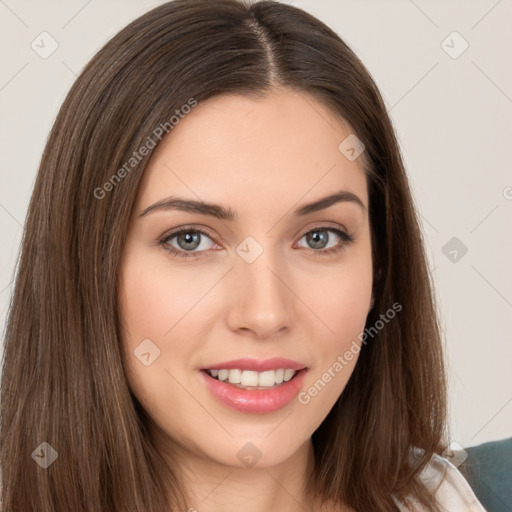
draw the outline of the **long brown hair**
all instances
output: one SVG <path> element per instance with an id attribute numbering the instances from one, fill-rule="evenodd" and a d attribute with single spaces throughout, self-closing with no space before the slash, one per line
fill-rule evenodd
<path id="1" fill-rule="evenodd" d="M 341 38 L 319 20 L 297 8 L 268 0 L 251 4 L 237 0 L 177 0 L 159 6 L 127 25 L 96 54 L 74 83 L 60 110 L 45 147 L 28 211 L 13 296 L 7 323 L 1 392 L 0 456 L 3 511 L 168 512 L 173 506 L 188 509 L 179 471 L 165 462 L 148 435 L 149 419 L 129 389 L 121 358 L 121 332 L 117 306 L 119 266 L 131 210 L 144 169 L 150 157 L 157 126 L 172 134 L 169 119 L 182 107 L 225 92 L 260 97 L 279 84 L 312 95 L 351 125 L 363 145 L 369 195 L 375 302 L 366 322 L 371 327 L 394 302 L 403 306 L 399 314 L 363 346 L 356 367 L 343 393 L 313 436 L 316 468 L 308 481 L 308 492 L 326 502 L 344 503 L 359 511 L 396 511 L 394 499 L 412 496 L 438 511 L 432 497 L 416 476 L 433 454 L 442 452 L 446 431 L 446 387 L 440 328 L 418 220 L 395 134 L 379 91 L 367 70 Z M 34 462 L 37 456 L 51 457 L 47 442 L 59 456 L 46 470 Z M 148 154 L 135 162 L 134 155 L 145 144 Z M 410 458 L 411 446 L 423 450 L 413 463 Z"/>

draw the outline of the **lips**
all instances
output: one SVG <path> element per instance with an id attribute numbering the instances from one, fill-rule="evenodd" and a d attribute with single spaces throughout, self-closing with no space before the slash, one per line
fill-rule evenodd
<path id="1" fill-rule="evenodd" d="M 298 371 L 307 367 L 305 364 L 285 358 L 276 357 L 264 360 L 260 360 L 252 358 L 245 358 L 221 362 L 202 368 L 202 370 L 223 369 L 234 369 L 249 370 L 258 372 L 262 372 L 270 370 L 275 370 L 281 368 L 289 368 Z"/>
<path id="2" fill-rule="evenodd" d="M 200 377 L 214 398 L 224 405 L 239 412 L 263 414 L 274 412 L 288 405 L 298 394 L 302 386 L 307 369 L 305 365 L 299 362 L 288 359 L 278 357 L 265 360 L 258 360 L 251 358 L 247 358 L 222 362 L 204 368 L 199 371 Z M 267 372 L 285 367 L 296 372 L 290 379 L 272 387 L 264 388 L 259 387 L 246 389 L 235 384 L 220 381 L 211 375 L 212 370 L 238 370 L 254 372 Z"/>

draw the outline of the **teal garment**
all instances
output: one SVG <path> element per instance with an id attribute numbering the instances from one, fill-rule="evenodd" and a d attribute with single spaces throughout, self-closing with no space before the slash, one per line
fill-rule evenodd
<path id="1" fill-rule="evenodd" d="M 465 473 L 467 480 L 479 500 L 488 512 L 512 512 L 512 437 L 503 440 L 484 443 L 473 447 L 465 448 L 468 456 L 461 466 L 461 470 Z"/>

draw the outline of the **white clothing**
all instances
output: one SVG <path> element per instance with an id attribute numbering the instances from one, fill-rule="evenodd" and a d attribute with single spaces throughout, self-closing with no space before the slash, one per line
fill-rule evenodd
<path id="1" fill-rule="evenodd" d="M 437 489 L 435 496 L 443 512 L 486 512 L 481 503 L 479 502 L 469 484 L 456 467 L 447 459 L 441 456 L 435 454 L 420 474 L 421 481 L 433 492 Z M 425 507 L 416 502 L 412 505 L 405 506 L 404 504 L 395 500 L 396 503 L 401 512 L 428 512 Z"/>

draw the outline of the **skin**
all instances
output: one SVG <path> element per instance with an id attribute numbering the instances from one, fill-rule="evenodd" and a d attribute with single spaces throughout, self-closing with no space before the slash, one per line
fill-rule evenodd
<path id="1" fill-rule="evenodd" d="M 180 462 L 192 506 L 199 511 L 317 510 L 313 497 L 303 495 L 302 488 L 313 461 L 311 437 L 342 392 L 357 362 L 358 354 L 306 405 L 295 400 L 280 410 L 267 414 L 249 414 L 233 410 L 214 399 L 200 378 L 199 369 L 217 362 L 244 357 L 266 358 L 280 356 L 302 362 L 309 368 L 302 390 L 307 390 L 351 345 L 363 329 L 371 305 L 372 267 L 367 185 L 361 157 L 351 162 L 337 147 L 353 131 L 311 96 L 286 89 L 275 89 L 263 99 L 251 99 L 235 94 L 216 96 L 197 105 L 156 148 L 145 171 L 134 206 L 121 264 L 120 313 L 124 325 L 123 357 L 130 388 L 158 427 L 151 432 L 165 457 Z M 221 220 L 207 215 L 174 210 L 156 211 L 140 216 L 147 207 L 171 195 L 220 204 L 237 212 L 237 221 Z M 157 241 L 174 229 L 187 226 L 208 232 L 196 249 L 175 237 L 166 244 L 189 254 L 188 259 L 172 256 Z M 352 202 L 341 202 L 302 217 L 293 215 L 294 209 L 343 189 L 358 195 L 365 209 Z M 264 251 L 253 263 L 246 262 L 235 250 L 248 235 L 254 238 Z M 148 337 L 160 349 L 160 355 L 147 367 L 132 352 Z M 248 468 L 236 454 L 249 441 L 262 453 L 257 465 Z M 322 249 L 304 235 L 315 228 L 330 239 Z M 353 235 L 354 243 L 346 244 L 336 234 L 322 227 L 324 223 Z M 317 253 L 343 243 L 339 252 L 323 255 Z"/>

